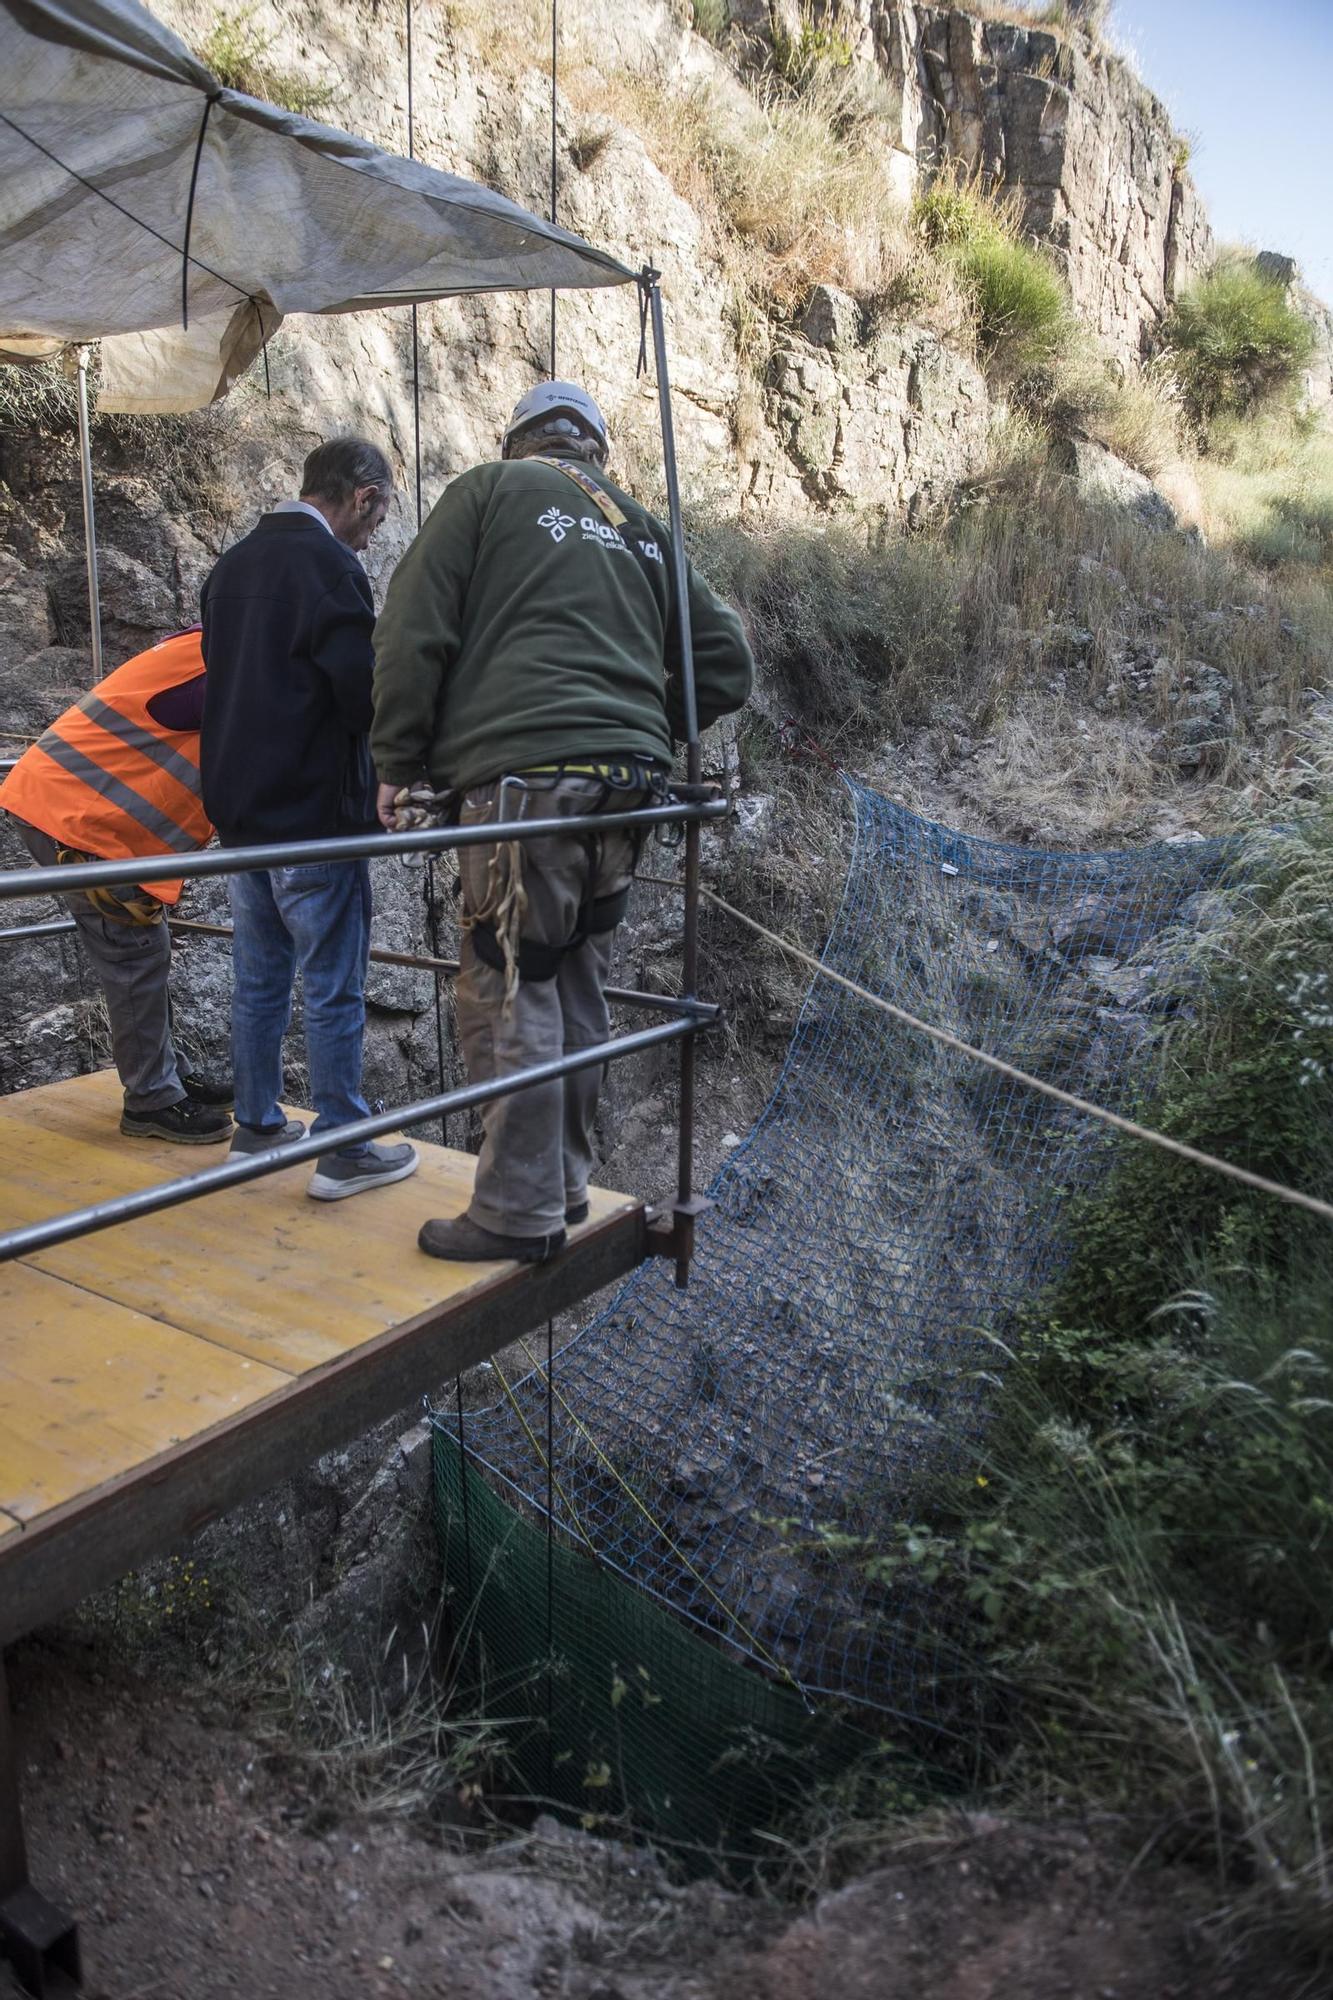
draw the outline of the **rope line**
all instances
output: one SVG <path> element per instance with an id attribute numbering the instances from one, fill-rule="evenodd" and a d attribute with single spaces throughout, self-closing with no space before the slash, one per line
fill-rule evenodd
<path id="1" fill-rule="evenodd" d="M 472 1545 L 468 1485 L 467 1448 L 466 1448 L 461 1374 L 457 1374 L 455 1380 L 460 1466 L 460 1483 L 465 1544 L 465 1571 L 469 1606 L 475 1602 L 472 1568 Z"/>
<path id="2" fill-rule="evenodd" d="M 758 935 L 820 975 L 836 983 L 905 1026 L 1066 1107 L 1146 1143 L 1332 1222 L 1333 1204 L 1274 1181 L 1145 1126 L 1047 1082 L 880 997 L 744 913 L 715 892 L 701 885 L 700 894 Z M 681 890 L 684 883 L 666 878 L 642 875 L 636 879 L 653 886 Z"/>
<path id="3" fill-rule="evenodd" d="M 555 1490 L 567 1510 L 574 1529 L 596 1559 L 597 1555 L 595 1544 L 583 1526 L 577 1511 L 554 1473 L 537 1437 L 528 1422 L 497 1357 L 491 1356 L 491 1364 L 500 1382 L 503 1393 L 513 1410 L 542 1469 L 548 1472 Z M 531 1365 L 540 1372 L 540 1365 L 520 1336 L 520 1342 Z"/>
<path id="4" fill-rule="evenodd" d="M 181 291 L 182 329 L 188 331 L 188 287 L 190 260 L 190 244 L 199 172 L 209 119 L 214 103 L 218 101 L 218 92 L 206 97 L 194 153 L 187 200 L 182 256 Z"/>

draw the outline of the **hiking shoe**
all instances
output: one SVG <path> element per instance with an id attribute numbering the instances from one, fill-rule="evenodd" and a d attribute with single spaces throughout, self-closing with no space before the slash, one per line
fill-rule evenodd
<path id="1" fill-rule="evenodd" d="M 231 1112 L 234 1107 L 234 1084 L 230 1081 L 214 1083 L 201 1076 L 191 1074 L 180 1076 L 181 1085 L 189 1101 Z"/>
<path id="2" fill-rule="evenodd" d="M 589 1215 L 589 1203 L 586 1199 L 580 1202 L 567 1206 L 564 1212 L 564 1221 L 567 1226 L 575 1227 L 587 1222 Z"/>
<path id="3" fill-rule="evenodd" d="M 305 1191 L 311 1198 L 328 1201 L 342 1199 L 375 1187 L 395 1183 L 412 1175 L 418 1167 L 419 1157 L 414 1147 L 405 1142 L 389 1145 L 372 1144 L 362 1154 L 350 1156 L 333 1153 L 322 1157 Z"/>
<path id="4" fill-rule="evenodd" d="M 289 1145 L 305 1137 L 307 1128 L 300 1120 L 289 1120 L 282 1126 L 259 1128 L 236 1124 L 230 1150 L 230 1156 L 252 1155 L 276 1146 Z"/>
<path id="5" fill-rule="evenodd" d="M 119 1130 L 126 1136 L 163 1139 L 177 1144 L 202 1145 L 219 1143 L 231 1136 L 233 1128 L 230 1115 L 223 1109 L 194 1102 L 187 1098 L 175 1103 L 140 1113 L 123 1112 Z"/>
<path id="6" fill-rule="evenodd" d="M 418 1247 L 429 1256 L 459 1262 L 512 1260 L 522 1263 L 541 1263 L 556 1255 L 564 1246 L 566 1239 L 564 1229 L 533 1237 L 507 1236 L 488 1230 L 464 1215 L 454 1219 L 432 1219 L 423 1224 L 418 1236 Z"/>

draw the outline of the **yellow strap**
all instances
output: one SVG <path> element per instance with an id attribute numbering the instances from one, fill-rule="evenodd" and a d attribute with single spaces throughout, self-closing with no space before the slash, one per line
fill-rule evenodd
<path id="1" fill-rule="evenodd" d="M 524 771 L 511 774 L 515 777 L 564 774 L 573 776 L 592 777 L 607 780 L 615 773 L 623 772 L 628 765 L 635 760 L 625 759 L 613 764 L 576 764 L 566 763 L 532 767 L 525 767 Z"/>
<path id="2" fill-rule="evenodd" d="M 610 524 L 618 530 L 627 524 L 627 517 L 618 506 L 581 467 L 577 467 L 566 460 L 542 457 L 541 462 L 549 464 L 568 478 L 596 505 Z"/>

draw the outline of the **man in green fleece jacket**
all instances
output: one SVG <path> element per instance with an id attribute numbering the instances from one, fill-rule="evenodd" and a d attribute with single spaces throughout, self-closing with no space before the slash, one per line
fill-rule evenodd
<path id="1" fill-rule="evenodd" d="M 665 527 L 606 478 L 607 428 L 595 401 L 578 385 L 551 380 L 521 398 L 504 436 L 502 461 L 476 466 L 451 483 L 395 571 L 375 633 L 373 750 L 382 820 L 390 825 L 398 791 L 420 780 L 460 794 L 462 824 L 481 824 L 502 817 L 550 818 L 634 809 L 661 792 L 684 721 Z M 605 990 L 612 942 L 639 851 L 632 830 L 607 832 L 461 849 L 463 947 L 456 993 L 460 1036 L 472 1081 L 494 1078 L 608 1038 Z M 494 1101 L 486 1108 L 473 1199 L 464 1217 L 426 1222 L 418 1239 L 427 1254 L 458 1260 L 544 1260 L 563 1246 L 566 1226 L 585 1221 L 600 1071 L 589 1070 Z M 691 569 L 688 592 L 700 729 L 747 700 L 754 666 L 739 619 Z"/>

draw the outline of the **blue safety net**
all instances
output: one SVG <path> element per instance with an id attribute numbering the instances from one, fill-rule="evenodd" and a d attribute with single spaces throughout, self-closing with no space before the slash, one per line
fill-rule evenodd
<path id="1" fill-rule="evenodd" d="M 974 1477 L 983 1424 L 1023 1311 L 1058 1264 L 1069 1198 L 1107 1159 L 1105 1128 L 905 1026 L 826 977 L 814 976 L 769 1105 L 715 1179 L 686 1293 L 662 1259 L 648 1263 L 557 1357 L 550 1416 L 543 1368 L 530 1367 L 503 1402 L 466 1418 L 465 1459 L 534 1521 L 545 1518 L 550 1437 L 557 1538 L 710 1634 L 724 1656 L 753 1663 L 770 1683 L 841 1697 L 938 1730 L 965 1722 L 969 1678 L 961 1638 L 916 1565 L 890 1561 L 894 1523 L 929 1520 L 934 1505 Z M 1124 1108 L 1170 1013 L 1190 1003 L 1183 938 L 1219 917 L 1223 844 L 1192 841 L 1110 853 L 1054 853 L 964 836 L 852 783 L 855 835 L 844 898 L 823 961 L 867 989 L 1029 1072 L 1108 1108 Z"/>

